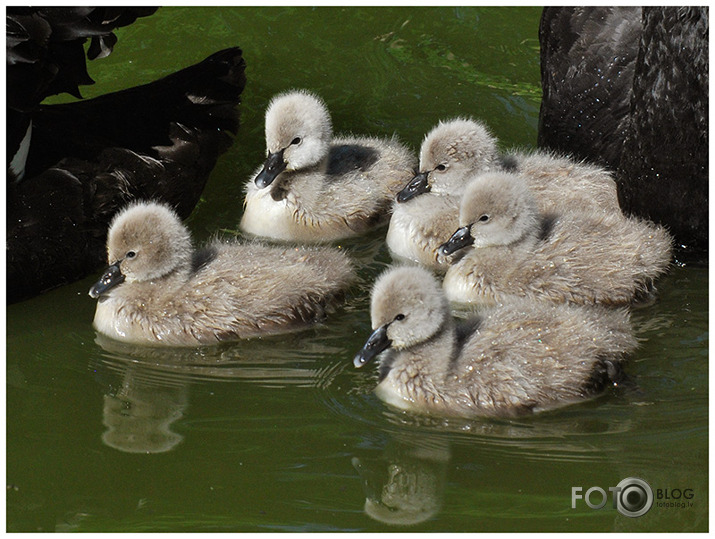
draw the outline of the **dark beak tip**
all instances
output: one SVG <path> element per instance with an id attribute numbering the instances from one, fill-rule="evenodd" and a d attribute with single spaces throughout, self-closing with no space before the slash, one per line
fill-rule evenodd
<path id="1" fill-rule="evenodd" d="M 254 181 L 255 185 L 260 189 L 266 188 L 271 185 L 274 180 L 276 176 L 272 174 L 264 168 L 256 177 Z"/>
<path id="2" fill-rule="evenodd" d="M 430 187 L 428 183 L 428 177 L 427 173 L 417 173 L 396 196 L 396 201 L 399 203 L 404 203 L 419 195 L 430 191 Z"/>
<path id="3" fill-rule="evenodd" d="M 379 354 L 391 345 L 391 341 L 387 336 L 387 325 L 384 325 L 373 331 L 361 350 L 357 354 L 353 359 L 353 363 L 356 368 L 360 368 L 369 363 Z"/>
<path id="4" fill-rule="evenodd" d="M 262 172 L 261 175 L 257 176 L 254 181 L 255 185 L 260 189 L 262 189 L 270 185 L 271 181 L 267 181 L 267 180 L 263 174 Z"/>
<path id="5" fill-rule="evenodd" d="M 119 268 L 119 262 L 108 267 L 107 269 L 97 282 L 91 287 L 88 293 L 91 298 L 98 299 L 103 293 L 116 286 L 124 282 L 125 278 L 120 269 Z"/>
<path id="6" fill-rule="evenodd" d="M 287 164 L 283 158 L 283 150 L 273 153 L 269 153 L 262 169 L 256 177 L 254 182 L 257 187 L 261 189 L 269 186 L 276 178 L 286 168 Z"/>
<path id="7" fill-rule="evenodd" d="M 445 256 L 450 255 L 468 246 L 473 244 L 474 240 L 470 232 L 469 228 L 465 226 L 460 228 L 451 236 L 449 240 L 441 245 L 438 250 L 438 254 Z"/>

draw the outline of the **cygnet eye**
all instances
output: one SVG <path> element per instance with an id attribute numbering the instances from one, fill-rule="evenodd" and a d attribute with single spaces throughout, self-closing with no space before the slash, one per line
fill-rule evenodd
<path id="1" fill-rule="evenodd" d="M 301 143 L 302 141 L 301 137 L 296 137 L 291 141 L 291 145 L 297 145 Z"/>
<path id="2" fill-rule="evenodd" d="M 490 220 L 490 216 L 486 214 L 484 214 L 479 217 L 478 221 L 484 223 L 488 222 Z"/>
<path id="3" fill-rule="evenodd" d="M 400 313 L 401 314 L 396 315 L 394 319 L 396 321 L 401 321 L 405 319 L 405 315 Z"/>
<path id="4" fill-rule="evenodd" d="M 136 252 L 134 251 L 128 251 L 125 256 L 125 258 L 130 259 L 134 258 L 136 256 Z"/>
<path id="5" fill-rule="evenodd" d="M 446 170 L 447 166 L 444 164 L 439 164 L 436 168 L 435 166 L 435 170 L 439 171 L 443 171 Z"/>

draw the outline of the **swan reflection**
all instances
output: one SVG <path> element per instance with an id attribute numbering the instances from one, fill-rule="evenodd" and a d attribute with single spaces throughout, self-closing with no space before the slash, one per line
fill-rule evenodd
<path id="1" fill-rule="evenodd" d="M 104 394 L 103 423 L 108 429 L 102 434 L 102 441 L 110 447 L 127 453 L 158 453 L 170 451 L 183 440 L 183 436 L 172 430 L 172 424 L 182 418 L 188 402 L 186 386 L 166 386 L 145 381 L 135 375 L 137 367 L 131 367 L 126 370 L 120 390 L 113 394 Z"/>
<path id="2" fill-rule="evenodd" d="M 304 334 L 297 336 L 252 340 L 239 343 L 203 347 L 167 348 L 152 347 L 125 343 L 97 334 L 95 341 L 102 350 L 91 366 L 104 385 L 103 423 L 106 428 L 101 437 L 105 445 L 121 451 L 133 453 L 158 453 L 172 450 L 183 440 L 183 436 L 176 432 L 175 426 L 184 416 L 189 404 L 190 387 L 196 383 L 237 382 L 256 383 L 265 387 L 279 388 L 288 386 L 319 387 L 330 385 L 331 381 L 346 365 L 341 361 L 326 365 L 315 359 L 342 353 L 342 348 L 323 343 L 317 337 Z"/>
<path id="3" fill-rule="evenodd" d="M 362 479 L 366 497 L 364 507 L 364 511 L 370 518 L 389 525 L 408 526 L 421 523 L 437 515 L 441 509 L 443 502 L 450 451 L 448 441 L 439 438 L 417 439 L 410 436 L 401 436 L 390 441 L 380 458 L 352 457 L 352 464 Z"/>

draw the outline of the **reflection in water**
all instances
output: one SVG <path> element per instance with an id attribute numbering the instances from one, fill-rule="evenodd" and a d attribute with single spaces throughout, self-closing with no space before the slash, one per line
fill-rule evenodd
<path id="1" fill-rule="evenodd" d="M 368 416 L 376 411 L 367 405 L 362 411 L 368 424 L 382 420 L 381 432 L 391 437 L 381 455 L 360 455 L 352 457 L 352 464 L 362 480 L 365 493 L 364 512 L 372 519 L 391 526 L 412 526 L 426 521 L 439 515 L 443 507 L 448 476 L 451 470 L 470 467 L 461 463 L 465 455 L 479 454 L 481 462 L 508 463 L 502 465 L 524 470 L 552 468 L 574 470 L 573 466 L 590 465 L 595 469 L 614 471 L 622 460 L 623 442 L 632 436 L 631 430 L 639 421 L 640 411 L 624 403 L 608 403 L 601 399 L 552 412 L 525 418 L 459 420 L 436 418 L 384 408 L 375 419 Z M 521 484 L 518 496 L 535 504 L 544 503 L 544 511 L 552 511 L 563 502 L 560 489 L 554 494 L 543 494 L 539 489 L 538 478 L 530 477 Z M 499 474 L 487 468 L 471 470 L 473 484 L 484 485 L 484 492 L 488 494 Z M 639 455 L 639 466 L 649 466 L 658 462 L 658 456 Z M 376 444 L 369 442 L 370 435 L 366 433 L 365 444 L 373 451 Z M 484 507 L 484 516 L 493 516 L 493 507 Z M 622 470 L 623 478 L 633 473 L 633 467 Z M 583 476 L 576 474 L 571 481 L 585 480 Z"/>
<path id="2" fill-rule="evenodd" d="M 121 348 L 122 344 L 99 335 L 95 341 L 106 350 L 111 352 L 94 363 L 93 368 L 108 387 L 104 394 L 103 423 L 107 429 L 102 435 L 102 441 L 110 447 L 127 453 L 160 453 L 172 450 L 183 440 L 183 436 L 172 430 L 172 425 L 182 418 L 188 405 L 188 380 L 173 376 L 158 376 L 152 368 L 152 364 L 139 361 L 137 357 L 125 353 L 129 350 Z M 145 348 L 144 353 L 151 356 L 152 348 Z M 133 351 L 138 353 L 142 347 L 135 347 Z M 120 380 L 118 384 L 114 382 L 117 376 Z"/>
<path id="3" fill-rule="evenodd" d="M 341 346 L 331 346 L 325 335 L 316 337 L 304 332 L 301 336 L 284 336 L 277 338 L 251 340 L 214 346 L 177 348 L 151 347 L 119 342 L 97 333 L 95 341 L 104 351 L 90 365 L 101 379 L 120 377 L 120 382 L 103 382 L 108 386 L 104 399 L 104 425 L 108 428 L 101 436 L 105 444 L 121 451 L 135 453 L 154 453 L 170 451 L 184 438 L 172 429 L 172 425 L 182 418 L 187 405 L 190 384 L 208 381 L 236 382 L 244 381 L 274 388 L 293 386 L 318 388 L 330 385 L 333 378 L 346 367 L 347 361 L 339 361 L 326 364 L 315 360 L 327 356 L 341 355 L 345 352 Z"/>
<path id="4" fill-rule="evenodd" d="M 134 365 L 126 370 L 120 390 L 114 395 L 110 394 L 104 395 L 103 423 L 107 428 L 102 437 L 102 441 L 107 445 L 124 452 L 133 453 L 157 453 L 169 451 L 182 441 L 183 436 L 171 430 L 171 425 L 183 416 L 183 412 L 187 405 L 187 392 L 185 386 L 165 386 L 149 383 L 134 375 L 137 369 Z"/>
<path id="5" fill-rule="evenodd" d="M 439 513 L 443 503 L 447 471 L 450 455 L 448 442 L 437 438 L 404 436 L 392 438 L 380 458 L 352 457 L 352 464 L 362 478 L 366 497 L 364 508 L 366 514 L 375 520 L 390 525 L 414 525 L 425 521 Z"/>
<path id="6" fill-rule="evenodd" d="M 172 384 L 205 381 L 228 381 L 245 380 L 268 387 L 283 387 L 290 385 L 313 387 L 329 381 L 331 373 L 325 371 L 325 365 L 316 363 L 315 359 L 328 355 L 342 353 L 343 349 L 321 342 L 319 337 L 311 337 L 303 333 L 302 337 L 294 335 L 250 340 L 213 346 L 193 347 L 151 347 L 119 342 L 98 334 L 95 340 L 105 352 L 99 360 L 104 367 L 114 371 L 124 371 L 128 363 L 140 368 L 143 374 L 159 382 Z"/>
<path id="7" fill-rule="evenodd" d="M 609 461 L 610 455 L 604 451 L 601 442 L 604 438 L 615 440 L 628 433 L 638 422 L 634 417 L 639 413 L 625 403 L 607 403 L 608 395 L 595 400 L 577 404 L 562 409 L 521 418 L 485 418 L 479 419 L 435 418 L 385 408 L 382 415 L 389 422 L 402 428 L 417 429 L 422 432 L 447 435 L 452 442 L 475 448 L 483 455 L 492 455 L 496 458 L 510 456 L 523 461 L 582 462 L 602 463 Z"/>

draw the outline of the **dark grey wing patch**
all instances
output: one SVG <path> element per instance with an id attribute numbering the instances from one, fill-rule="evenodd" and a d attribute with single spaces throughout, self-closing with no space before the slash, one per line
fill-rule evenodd
<path id="1" fill-rule="evenodd" d="M 355 144 L 348 145 L 341 145 L 331 146 L 328 156 L 328 163 L 326 173 L 329 175 L 342 175 L 355 170 L 365 171 L 377 162 L 380 153 L 374 148 Z"/>
<path id="2" fill-rule="evenodd" d="M 507 172 L 518 172 L 519 163 L 517 157 L 508 153 L 507 155 L 501 155 L 499 156 L 501 168 Z"/>
<path id="3" fill-rule="evenodd" d="M 196 273 L 216 258 L 219 250 L 214 246 L 207 246 L 196 250 L 193 254 L 191 263 L 192 273 Z"/>
<path id="4" fill-rule="evenodd" d="M 459 355 L 466 342 L 473 334 L 477 332 L 482 322 L 482 318 L 477 316 L 473 316 L 467 319 L 458 321 L 455 328 L 457 338 L 456 343 L 457 349 L 454 355 L 457 356 Z"/>
<path id="5" fill-rule="evenodd" d="M 547 241 L 550 239 L 553 229 L 558 217 L 554 215 L 547 215 L 542 217 L 540 225 L 539 237 L 539 241 Z"/>

